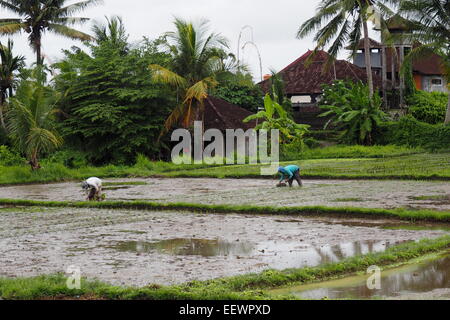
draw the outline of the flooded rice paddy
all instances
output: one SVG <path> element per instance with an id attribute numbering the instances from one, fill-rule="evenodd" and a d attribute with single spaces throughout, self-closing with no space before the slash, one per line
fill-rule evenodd
<path id="1" fill-rule="evenodd" d="M 432 230 L 408 229 L 393 221 L 373 220 L 375 221 L 308 218 L 295 216 L 273 216 L 196 214 L 183 212 L 156 212 L 116 210 L 22 208 L 1 208 L 0 216 L 0 277 L 27 277 L 65 271 L 70 266 L 78 266 L 83 276 L 92 279 L 98 279 L 115 285 L 142 286 L 150 284 L 173 284 L 262 271 L 269 268 L 282 269 L 307 266 L 314 266 L 327 262 L 338 261 L 347 257 L 372 252 L 379 252 L 394 244 L 426 238 L 435 238 L 447 233 L 444 227 Z"/>
<path id="2" fill-rule="evenodd" d="M 274 290 L 270 293 L 277 295 L 293 295 L 305 299 L 391 299 L 450 299 L 450 253 L 448 255 L 397 268 L 382 271 L 381 276 L 380 289 L 370 290 L 367 285 L 368 275 L 359 275 L 336 280 L 306 285 Z"/>
<path id="3" fill-rule="evenodd" d="M 412 181 L 386 181 L 372 180 L 368 181 L 322 180 L 305 180 L 303 188 L 275 188 L 275 180 L 238 179 L 121 179 L 119 180 L 106 180 L 105 193 L 108 200 L 143 200 L 161 202 L 183 202 L 209 204 L 237 204 L 279 206 L 298 206 L 323 205 L 336 207 L 343 206 L 374 208 L 401 208 L 417 209 L 450 210 L 450 182 Z M 76 201 L 84 200 L 85 196 L 82 192 L 79 183 L 73 182 L 43 185 L 32 185 L 0 187 L 0 198 L 47 200 L 63 201 L 67 200 Z"/>

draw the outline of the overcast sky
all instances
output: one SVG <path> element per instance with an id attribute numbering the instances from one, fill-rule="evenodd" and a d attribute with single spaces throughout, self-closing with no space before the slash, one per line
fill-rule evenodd
<path id="1" fill-rule="evenodd" d="M 139 41 L 144 36 L 155 38 L 167 31 L 173 30 L 173 17 L 175 16 L 190 20 L 205 18 L 210 21 L 211 31 L 219 32 L 229 40 L 231 51 L 236 54 L 238 38 L 242 27 L 249 25 L 253 27 L 254 40 L 261 53 L 263 69 L 263 74 L 269 73 L 269 69 L 280 70 L 286 66 L 308 50 L 314 48 L 314 44 L 311 38 L 300 40 L 296 39 L 296 33 L 300 25 L 307 19 L 314 15 L 319 0 L 179 0 L 104 0 L 102 5 L 88 9 L 78 15 L 104 22 L 104 16 L 118 15 L 122 17 L 130 37 L 130 41 Z M 54 62 L 61 57 L 61 49 L 82 43 L 47 34 L 43 39 L 43 53 L 49 58 L 48 62 Z M 260 75 L 258 57 L 255 49 L 251 46 L 247 46 L 241 56 L 245 62 L 249 64 L 256 80 Z M 27 36 L 23 34 L 13 38 L 15 42 L 15 52 L 25 55 L 30 62 L 35 60 L 34 56 L 27 43 Z M 241 46 L 247 41 L 251 40 L 251 32 L 248 28 L 243 31 Z M 1 9 L 0 18 L 14 17 L 14 15 Z M 91 23 L 76 28 L 89 33 Z M 348 56 L 344 51 L 340 57 Z M 68 3 L 74 3 L 78 1 L 69 0 Z M 2 37 L 0 41 L 5 41 L 6 37 Z"/>

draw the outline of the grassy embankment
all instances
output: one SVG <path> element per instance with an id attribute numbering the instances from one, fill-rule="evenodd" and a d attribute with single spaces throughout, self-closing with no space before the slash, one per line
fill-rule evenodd
<path id="1" fill-rule="evenodd" d="M 282 162 L 282 165 L 297 163 L 302 167 L 302 177 L 309 178 L 358 179 L 399 179 L 450 180 L 450 153 L 422 153 L 417 149 L 409 149 L 404 147 L 384 146 L 369 147 L 353 146 L 340 146 L 321 149 L 307 150 L 302 156 L 302 160 L 287 162 Z M 135 166 L 117 166 L 111 165 L 103 167 L 86 167 L 75 169 L 69 169 L 60 164 L 47 163 L 41 170 L 33 172 L 27 166 L 0 167 L 0 185 L 14 184 L 55 182 L 83 180 L 87 177 L 96 176 L 103 178 L 148 177 L 160 176 L 167 177 L 199 177 L 222 178 L 272 178 L 260 176 L 261 165 L 233 165 L 229 166 L 221 165 L 212 166 L 202 165 L 177 165 L 165 162 L 153 162 L 141 159 Z"/>
<path id="2" fill-rule="evenodd" d="M 116 201 L 94 202 L 46 201 L 0 199 L 0 205 L 9 206 L 34 207 L 57 207 L 109 209 L 140 210 L 148 210 L 181 211 L 218 214 L 255 214 L 278 215 L 324 216 L 339 217 L 364 218 L 387 218 L 411 221 L 423 221 L 445 223 L 450 223 L 450 211 L 390 209 L 343 207 L 310 206 L 296 207 L 279 207 L 263 206 L 241 205 L 217 205 L 203 204 L 181 203 L 161 203 L 145 201 Z"/>
<path id="3" fill-rule="evenodd" d="M 302 169 L 301 175 L 305 178 L 340 179 L 383 179 L 416 180 L 450 180 L 450 153 L 443 153 L 441 154 L 421 154 L 384 158 L 370 159 L 372 158 L 348 159 L 327 159 L 305 160 L 286 162 L 282 162 L 281 165 L 296 164 L 300 165 Z M 199 177 L 222 178 L 261 178 L 260 170 L 262 165 L 243 165 L 241 166 L 225 166 L 187 171 L 183 170 L 164 173 L 163 175 L 169 177 Z"/>
<path id="4" fill-rule="evenodd" d="M 163 299 L 193 299 L 200 300 L 217 299 L 221 300 L 242 299 L 280 299 L 289 297 L 273 297 L 264 292 L 264 290 L 289 285 L 296 285 L 344 277 L 359 272 L 365 272 L 369 266 L 375 265 L 387 268 L 391 266 L 401 264 L 431 253 L 442 252 L 450 248 L 450 236 L 445 236 L 438 239 L 406 243 L 391 247 L 384 252 L 370 254 L 348 258 L 340 262 L 327 264 L 316 267 L 310 267 L 280 271 L 274 270 L 267 270 L 261 273 L 243 275 L 226 278 L 203 281 L 196 281 L 180 285 L 168 286 L 151 285 L 141 288 L 129 288 L 112 286 L 96 281 L 82 279 L 81 290 L 72 290 L 67 288 L 66 282 L 67 278 L 62 274 L 41 276 L 33 278 L 18 278 L 14 279 L 0 278 L 0 297 L 7 299 L 72 298 L 91 299 L 150 299 L 154 300 Z"/>

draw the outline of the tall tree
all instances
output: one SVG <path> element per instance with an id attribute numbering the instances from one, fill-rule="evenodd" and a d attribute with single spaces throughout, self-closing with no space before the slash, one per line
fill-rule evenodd
<path id="1" fill-rule="evenodd" d="M 66 0 L 0 0 L 0 7 L 1 7 L 19 16 L 18 18 L 6 18 L 0 19 L 0 34 L 9 35 L 20 33 L 23 31 L 28 34 L 28 40 L 30 45 L 36 54 L 36 63 L 40 66 L 43 62 L 41 50 L 43 34 L 47 31 L 69 38 L 79 40 L 91 40 L 91 37 L 87 34 L 72 28 L 70 26 L 87 22 L 89 18 L 72 17 L 72 15 L 89 7 L 102 2 L 98 0 L 91 0 L 83 1 L 68 5 Z"/>
<path id="2" fill-rule="evenodd" d="M 147 67 L 151 64 L 165 65 L 170 58 L 167 54 L 158 51 L 155 42 L 145 41 L 137 46 L 130 46 L 127 41 L 127 36 L 122 24 L 113 17 L 105 25 L 99 24 L 97 28 L 102 36 L 100 37 L 94 32 L 95 41 L 88 45 L 89 51 L 85 52 L 78 48 L 67 50 L 63 59 L 54 66 L 60 71 L 55 78 L 56 89 L 65 94 L 59 103 L 61 133 L 67 142 L 68 147 L 82 151 L 92 163 L 100 165 L 107 163 L 124 163 L 131 164 L 135 161 L 137 154 L 143 154 L 154 159 L 159 158 L 163 148 L 155 143 L 163 127 L 164 121 L 171 112 L 170 106 L 175 103 L 174 92 L 166 86 L 154 84 L 149 76 Z"/>
<path id="3" fill-rule="evenodd" d="M 215 77 L 218 71 L 223 71 L 223 60 L 226 55 L 224 50 L 228 47 L 227 40 L 220 35 L 215 33 L 208 33 L 208 21 L 204 20 L 197 26 L 190 22 L 177 18 L 174 23 L 176 28 L 176 32 L 169 32 L 165 34 L 167 41 L 164 45 L 172 57 L 171 67 L 167 68 L 160 65 L 151 64 L 150 69 L 153 73 L 152 77 L 154 81 L 169 84 L 175 86 L 179 95 L 179 102 L 165 123 L 165 128 L 161 134 L 162 135 L 176 125 L 180 123 L 186 128 L 190 126 L 194 120 L 203 120 L 204 116 L 204 99 L 207 98 L 209 90 L 217 85 Z"/>
<path id="4" fill-rule="evenodd" d="M 6 129 L 6 123 L 5 125 L 4 115 L 6 108 L 6 100 L 8 96 L 11 98 L 13 93 L 13 88 L 16 83 L 16 74 L 24 65 L 25 58 L 22 56 L 15 56 L 13 53 L 13 44 L 12 40 L 8 40 L 6 47 L 0 43 L 0 123 L 3 129 Z"/>
<path id="5" fill-rule="evenodd" d="M 406 56 L 402 72 L 409 72 L 408 65 L 414 60 L 431 54 L 435 54 L 441 57 L 442 65 L 442 69 L 446 77 L 447 83 L 447 87 L 449 90 L 450 76 L 450 1 L 446 0 L 404 0 L 400 2 L 400 13 L 404 15 L 408 20 L 412 33 L 412 40 L 421 43 Z M 447 111 L 445 121 L 446 124 L 450 123 L 450 90 L 449 91 Z"/>
<path id="6" fill-rule="evenodd" d="M 48 153 L 61 146 L 63 142 L 54 125 L 55 107 L 58 95 L 53 89 L 45 84 L 45 76 L 43 75 L 42 68 L 38 67 L 33 71 L 32 78 L 24 80 L 21 82 L 14 97 L 10 99 L 10 107 L 7 113 L 7 118 L 8 122 L 7 126 L 9 135 L 17 148 L 26 155 L 33 170 L 40 169 L 39 158 L 42 154 Z"/>
<path id="7" fill-rule="evenodd" d="M 386 1 L 368 0 L 322 0 L 318 7 L 316 15 L 302 24 L 297 33 L 297 38 L 303 38 L 318 30 L 314 38 L 317 43 L 316 49 L 324 49 L 331 41 L 332 43 L 328 50 L 332 60 L 336 58 L 340 50 L 350 44 L 354 55 L 358 48 L 362 35 L 364 39 L 365 63 L 370 98 L 374 95 L 373 80 L 373 76 L 371 64 L 369 33 L 368 22 L 372 20 L 376 12 L 383 12 L 388 8 L 382 3 Z M 381 20 L 381 14 L 376 17 Z"/>

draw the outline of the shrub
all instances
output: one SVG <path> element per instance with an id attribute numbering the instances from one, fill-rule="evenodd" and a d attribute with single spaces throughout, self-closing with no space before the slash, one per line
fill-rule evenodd
<path id="1" fill-rule="evenodd" d="M 376 143 L 381 144 L 387 144 L 404 145 L 412 147 L 422 147 L 433 151 L 440 150 L 450 150 L 450 127 L 443 124 L 438 125 L 434 125 L 418 121 L 418 120 L 411 116 L 406 116 L 401 118 L 398 122 L 390 122 L 382 124 L 376 134 Z"/>
<path id="2" fill-rule="evenodd" d="M 431 124 L 438 124 L 444 122 L 448 100 L 447 94 L 439 92 L 431 92 L 419 91 L 408 99 L 408 103 L 410 107 L 409 112 L 414 118 L 420 121 L 425 122 Z"/>
<path id="3" fill-rule="evenodd" d="M 2 145 L 1 147 L 0 145 L 0 165 L 5 166 L 15 166 L 25 164 L 26 159 L 22 158 L 19 154 L 13 152 L 6 146 Z"/>
<path id="4" fill-rule="evenodd" d="M 386 117 L 385 113 L 380 110 L 382 101 L 380 97 L 376 92 L 370 100 L 368 86 L 361 82 L 357 82 L 337 80 L 330 85 L 323 85 L 324 95 L 319 107 L 325 111 L 319 117 L 331 117 L 325 127 L 331 124 L 338 129 L 343 131 L 341 138 L 341 142 L 351 144 L 355 143 L 367 145 L 373 144 L 372 133 L 376 128 Z"/>
<path id="5" fill-rule="evenodd" d="M 87 156 L 85 153 L 79 151 L 71 150 L 65 150 L 59 151 L 54 153 L 45 160 L 45 162 L 55 164 L 61 164 L 68 168 L 79 168 L 84 167 L 88 165 Z"/>

